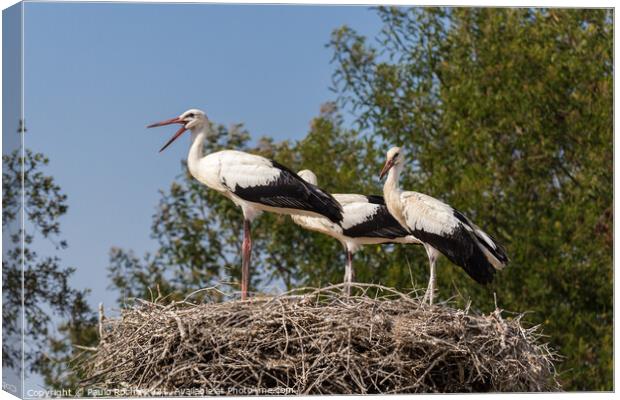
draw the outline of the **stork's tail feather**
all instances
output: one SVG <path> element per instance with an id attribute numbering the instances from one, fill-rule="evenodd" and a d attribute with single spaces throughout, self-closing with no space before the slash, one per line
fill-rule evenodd
<path id="1" fill-rule="evenodd" d="M 413 230 L 412 234 L 418 239 L 429 244 L 446 256 L 451 262 L 463 268 L 470 277 L 480 284 L 488 284 L 493 280 L 496 270 L 500 269 L 507 263 L 508 259 L 503 248 L 494 241 L 492 246 L 487 240 L 491 240 L 490 237 L 481 231 L 480 237 L 471 230 L 461 226 L 448 235 L 440 235 L 420 230 Z"/>
<path id="2" fill-rule="evenodd" d="M 271 159 L 273 166 L 279 168 L 287 178 L 289 178 L 295 188 L 295 199 L 289 200 L 295 203 L 295 208 L 323 215 L 333 222 L 339 224 L 343 219 L 343 212 L 342 207 L 333 196 L 317 186 L 306 181 L 296 173 L 291 170 L 287 167 Z"/>
<path id="3" fill-rule="evenodd" d="M 460 264 L 470 277 L 480 284 L 487 284 L 493 281 L 496 269 L 494 265 L 489 259 L 482 248 L 478 246 L 474 246 L 472 254 Z"/>
<path id="4" fill-rule="evenodd" d="M 454 214 L 463 224 L 466 230 L 469 231 L 477 246 L 480 247 L 484 255 L 493 266 L 495 269 L 500 270 L 504 268 L 509 261 L 506 251 L 502 245 L 490 235 L 485 232 L 457 210 L 454 210 Z"/>
<path id="5" fill-rule="evenodd" d="M 503 269 L 507 264 L 509 260 L 505 250 L 501 245 L 489 235 L 479 229 L 475 229 L 473 233 L 474 241 L 473 251 L 469 257 L 463 261 L 466 261 L 462 265 L 465 270 L 473 279 L 482 284 L 488 284 L 493 280 L 495 271 Z"/>
<path id="6" fill-rule="evenodd" d="M 311 199 L 311 203 L 315 206 L 319 213 L 323 215 L 335 223 L 340 224 L 343 219 L 343 212 L 342 207 L 334 197 L 317 186 L 307 183 L 312 194 Z"/>
<path id="7" fill-rule="evenodd" d="M 509 260 L 504 247 L 492 237 L 478 228 L 474 229 L 474 235 L 479 246 L 488 260 L 493 266 L 495 269 L 500 270 L 504 268 L 508 264 Z"/>

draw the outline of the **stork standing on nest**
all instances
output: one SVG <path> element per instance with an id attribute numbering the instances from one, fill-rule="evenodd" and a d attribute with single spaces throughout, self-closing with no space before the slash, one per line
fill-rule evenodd
<path id="1" fill-rule="evenodd" d="M 429 284 L 425 298 L 429 297 L 429 303 L 432 304 L 435 290 L 435 264 L 439 253 L 444 254 L 451 262 L 462 267 L 473 279 L 482 284 L 486 284 L 492 281 L 496 270 L 502 270 L 509 261 L 504 248 L 494 239 L 474 224 L 459 211 L 433 197 L 413 191 L 402 191 L 399 186 L 399 178 L 404 165 L 404 150 L 395 146 L 388 151 L 386 163 L 380 174 L 381 180 L 387 173 L 387 179 L 384 185 L 384 196 L 388 210 L 413 236 L 422 241 L 430 261 L 430 275 Z"/>
<path id="2" fill-rule="evenodd" d="M 235 150 L 225 150 L 205 155 L 203 145 L 210 127 L 208 119 L 203 111 L 196 109 L 190 109 L 179 116 L 162 122 L 151 124 L 148 128 L 180 123 L 181 127 L 159 151 L 164 150 L 187 130 L 191 131 L 191 142 L 187 162 L 191 175 L 206 186 L 219 192 L 230 199 L 242 210 L 244 218 L 244 236 L 242 248 L 242 265 L 241 296 L 242 300 L 246 300 L 249 284 L 249 270 L 252 245 L 250 225 L 252 221 L 264 211 L 294 215 L 323 216 L 336 225 L 342 220 L 342 207 L 331 195 L 317 187 L 306 182 L 296 174 L 277 162 L 263 157 Z"/>
<path id="3" fill-rule="evenodd" d="M 291 216 L 295 223 L 306 229 L 316 231 L 333 237 L 340 241 L 346 251 L 347 259 L 344 278 L 346 295 L 350 295 L 350 287 L 354 277 L 352 262 L 353 255 L 362 245 L 388 243 L 399 243 L 422 244 L 414 237 L 396 220 L 392 216 L 386 207 L 382 196 L 351 194 L 333 194 L 334 198 L 341 204 L 343 211 L 343 219 L 341 223 L 337 224 L 324 217 L 317 217 L 298 215 Z M 317 185 L 317 176 L 311 170 L 302 170 L 297 174 L 310 184 Z"/>

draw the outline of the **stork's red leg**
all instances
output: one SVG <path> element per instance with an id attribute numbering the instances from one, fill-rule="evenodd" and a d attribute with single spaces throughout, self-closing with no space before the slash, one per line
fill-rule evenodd
<path id="1" fill-rule="evenodd" d="M 354 279 L 354 275 L 352 263 L 352 252 L 347 249 L 347 261 L 345 273 L 345 292 L 346 296 L 350 295 L 351 288 L 351 284 Z"/>
<path id="2" fill-rule="evenodd" d="M 242 248 L 242 265 L 241 288 L 241 299 L 244 300 L 247 298 L 247 294 L 249 286 L 249 273 L 250 261 L 251 257 L 252 245 L 250 225 L 250 221 L 246 219 L 244 221 L 244 236 Z"/>

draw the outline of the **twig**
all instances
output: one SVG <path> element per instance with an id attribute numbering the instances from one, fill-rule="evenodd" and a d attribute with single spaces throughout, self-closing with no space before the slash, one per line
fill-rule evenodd
<path id="1" fill-rule="evenodd" d="M 251 302 L 230 301 L 219 303 L 192 304 L 187 300 L 199 293 L 205 293 L 206 299 L 228 297 L 216 287 L 200 289 L 189 294 L 180 302 L 166 301 L 160 296 L 153 302 L 136 299 L 137 306 L 121 310 L 120 318 L 104 318 L 102 304 L 99 308 L 99 333 L 101 340 L 96 348 L 76 347 L 89 352 L 78 362 L 85 378 L 81 384 L 109 389 L 130 387 L 145 393 L 178 396 L 181 390 L 191 387 L 203 387 L 213 394 L 275 394 L 268 391 L 278 388 L 289 394 L 340 394 L 498 391 L 538 391 L 559 389 L 554 364 L 560 357 L 541 341 L 540 326 L 523 328 L 521 314 L 504 320 L 498 307 L 487 316 L 471 313 L 469 300 L 464 311 L 453 307 L 452 302 L 444 301 L 432 307 L 421 307 L 420 299 L 380 285 L 357 283 L 350 297 L 342 297 L 341 284 L 318 288 L 300 288 L 278 296 L 254 298 Z M 243 389 L 250 392 L 234 392 Z"/>

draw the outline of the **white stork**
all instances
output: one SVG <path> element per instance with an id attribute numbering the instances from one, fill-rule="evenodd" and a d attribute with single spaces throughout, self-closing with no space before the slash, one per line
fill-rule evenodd
<path id="1" fill-rule="evenodd" d="M 316 231 L 330 236 L 340 241 L 346 251 L 347 259 L 344 278 L 346 295 L 350 295 L 350 286 L 354 278 L 354 272 L 352 264 L 352 256 L 362 245 L 388 243 L 403 243 L 422 244 L 394 219 L 387 209 L 382 196 L 351 194 L 333 194 L 334 198 L 341 204 L 343 211 L 343 220 L 339 225 L 326 218 L 300 215 L 292 215 L 291 217 L 295 223 L 306 229 Z M 317 185 L 317 177 L 311 170 L 303 170 L 297 174 L 312 185 Z"/>
<path id="2" fill-rule="evenodd" d="M 252 221 L 264 211 L 293 215 L 324 216 L 334 223 L 339 223 L 342 219 L 342 210 L 340 205 L 331 195 L 317 187 L 306 182 L 283 165 L 263 157 L 235 150 L 225 150 L 205 155 L 203 145 L 209 129 L 209 122 L 204 112 L 197 109 L 190 109 L 179 116 L 162 122 L 151 124 L 147 128 L 176 124 L 183 125 L 160 150 L 162 151 L 187 130 L 191 131 L 191 142 L 187 162 L 191 175 L 200 182 L 226 196 L 242 209 L 244 220 L 244 236 L 242 248 L 242 265 L 241 298 L 246 300 L 249 283 L 249 268 L 252 246 L 250 226 Z"/>
<path id="3" fill-rule="evenodd" d="M 509 261 L 504 248 L 495 240 L 468 219 L 462 213 L 437 199 L 421 193 L 410 191 L 402 191 L 399 186 L 399 177 L 404 165 L 404 150 L 395 146 L 388 151 L 386 163 L 380 174 L 381 179 L 387 174 L 387 179 L 384 185 L 384 195 L 387 207 L 391 214 L 418 239 L 422 241 L 428 256 L 430 264 L 430 277 L 429 284 L 425 298 L 429 295 L 429 303 L 432 304 L 435 290 L 435 264 L 439 253 L 444 254 L 451 262 L 462 267 L 473 279 L 482 284 L 486 284 L 492 281 L 495 271 L 503 269 Z"/>

